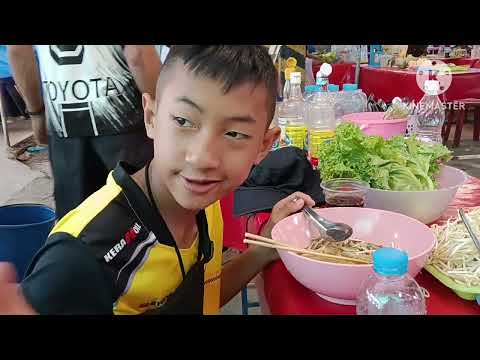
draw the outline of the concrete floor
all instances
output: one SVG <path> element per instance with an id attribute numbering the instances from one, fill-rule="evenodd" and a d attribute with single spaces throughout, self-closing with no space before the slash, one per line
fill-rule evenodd
<path id="1" fill-rule="evenodd" d="M 12 155 L 6 148 L 2 133 L 0 139 L 0 205 L 29 202 L 43 204 L 54 207 L 53 190 L 53 183 L 48 162 L 48 157 L 46 153 L 33 155 L 31 159 L 24 163 L 11 159 Z M 480 155 L 480 143 L 472 141 L 473 126 L 467 122 L 464 127 L 461 144 L 459 148 L 454 149 L 455 155 Z M 31 125 L 29 121 L 23 120 L 16 120 L 8 124 L 9 128 L 11 143 L 15 144 L 31 136 Z M 462 169 L 472 176 L 480 177 L 480 157 L 479 159 L 457 160 L 452 160 L 451 165 Z M 225 315 L 236 315 L 241 314 L 241 298 L 238 294 L 230 303 L 223 307 L 221 313 Z M 249 288 L 249 301 L 258 301 L 255 288 Z M 251 308 L 249 314 L 256 315 L 261 313 L 259 308 Z"/>
<path id="2" fill-rule="evenodd" d="M 35 181 L 44 176 L 41 172 L 30 168 L 21 162 L 15 160 L 11 153 L 6 150 L 3 134 L 0 137 L 0 168 L 2 172 L 0 178 L 0 205 L 6 203 L 11 199 L 21 194 L 24 190 L 29 191 L 34 189 L 41 192 L 45 190 L 44 188 L 36 189 L 35 185 Z M 31 125 L 30 121 L 24 120 L 13 121 L 8 123 L 11 145 L 15 144 L 27 138 L 31 135 Z"/>

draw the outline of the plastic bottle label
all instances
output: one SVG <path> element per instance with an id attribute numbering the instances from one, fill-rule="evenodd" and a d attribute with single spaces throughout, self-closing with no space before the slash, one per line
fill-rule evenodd
<path id="1" fill-rule="evenodd" d="M 285 132 L 285 136 L 287 141 L 290 142 L 290 146 L 293 146 L 306 150 L 307 128 L 306 126 L 298 126 L 290 125 L 286 127 Z"/>
<path id="2" fill-rule="evenodd" d="M 331 130 L 317 130 L 311 129 L 309 132 L 309 137 L 308 141 L 309 149 L 309 156 L 312 158 L 319 159 L 320 152 L 320 148 L 321 144 L 326 143 L 330 143 L 335 137 L 335 132 Z"/>

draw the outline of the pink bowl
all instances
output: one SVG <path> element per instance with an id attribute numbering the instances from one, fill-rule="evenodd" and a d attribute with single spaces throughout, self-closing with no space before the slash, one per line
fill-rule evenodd
<path id="1" fill-rule="evenodd" d="M 377 135 L 382 137 L 387 140 L 398 135 L 405 135 L 407 127 L 407 119 L 384 120 L 383 117 L 385 113 L 383 112 L 363 112 L 361 113 L 354 113 L 346 115 L 342 118 L 344 122 L 351 122 L 357 124 L 365 135 Z"/>
<path id="2" fill-rule="evenodd" d="M 436 239 L 432 231 L 424 224 L 412 218 L 400 214 L 387 211 L 367 208 L 325 208 L 316 210 L 320 215 L 334 222 L 343 222 L 353 227 L 353 238 L 381 245 L 392 246 L 392 241 L 396 247 L 406 251 L 409 255 L 409 274 L 415 277 L 424 266 L 436 243 Z M 325 299 L 336 303 L 354 305 L 361 284 L 373 271 L 373 265 L 359 265 L 331 263 L 307 258 L 288 251 L 279 250 L 280 257 L 288 270 L 299 282 Z M 272 239 L 290 245 L 304 248 L 308 246 L 312 238 L 318 237 L 318 232 L 308 223 L 303 214 L 299 213 L 290 216 L 276 224 L 272 231 Z"/>

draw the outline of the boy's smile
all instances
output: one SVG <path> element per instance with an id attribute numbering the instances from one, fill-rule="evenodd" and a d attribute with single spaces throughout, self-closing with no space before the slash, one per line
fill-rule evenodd
<path id="1" fill-rule="evenodd" d="M 221 180 L 212 180 L 204 178 L 191 178 L 181 175 L 179 176 L 184 180 L 186 189 L 191 192 L 199 195 L 206 194 L 211 191 L 215 189 L 221 182 Z"/>
<path id="2" fill-rule="evenodd" d="M 203 76 L 197 75 L 180 62 L 172 66 L 159 82 L 156 101 L 147 95 L 144 96 L 145 116 L 148 136 L 154 139 L 155 157 L 152 163 L 152 183 L 157 183 L 158 188 L 169 193 L 171 198 L 183 208 L 189 210 L 199 210 L 204 208 L 233 191 L 246 180 L 253 164 L 260 162 L 270 149 L 272 143 L 278 135 L 278 128 L 265 131 L 270 121 L 268 92 L 263 84 L 256 86 L 250 81 L 235 86 L 225 93 L 221 82 Z"/>

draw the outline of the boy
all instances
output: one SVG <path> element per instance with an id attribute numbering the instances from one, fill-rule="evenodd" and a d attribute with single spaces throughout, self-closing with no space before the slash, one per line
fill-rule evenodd
<path id="1" fill-rule="evenodd" d="M 147 133 L 154 143 L 154 158 L 146 167 L 136 172 L 127 164 L 121 162 L 110 175 L 105 186 L 68 214 L 56 225 L 43 249 L 36 255 L 19 292 L 13 280 L 12 270 L 3 264 L 0 270 L 0 313 L 82 314 L 103 313 L 126 314 L 214 314 L 235 295 L 266 265 L 278 256 L 275 250 L 253 246 L 221 268 L 223 226 L 219 200 L 243 183 L 248 176 L 252 165 L 259 163 L 267 154 L 280 131 L 277 127 L 268 129 L 274 113 L 276 97 L 276 71 L 266 49 L 261 46 L 208 46 L 186 45 L 172 47 L 158 80 L 155 100 L 148 94 L 143 95 L 144 116 Z M 284 217 L 314 203 L 308 195 L 295 193 L 282 200 L 274 207 L 270 221 L 261 234 L 269 237 L 273 225 Z"/>

